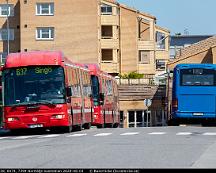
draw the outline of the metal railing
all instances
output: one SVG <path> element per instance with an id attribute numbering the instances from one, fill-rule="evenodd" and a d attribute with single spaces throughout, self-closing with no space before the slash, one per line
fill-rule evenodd
<path id="1" fill-rule="evenodd" d="M 154 80 L 154 78 L 149 78 L 135 79 L 124 79 L 118 78 L 120 79 L 115 79 L 117 80 L 117 84 L 120 85 L 137 85 L 141 84 L 148 85 L 155 85 Z"/>

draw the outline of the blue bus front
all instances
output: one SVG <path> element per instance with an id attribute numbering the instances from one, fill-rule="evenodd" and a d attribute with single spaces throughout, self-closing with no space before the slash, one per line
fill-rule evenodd
<path id="1" fill-rule="evenodd" d="M 206 64 L 182 64 L 177 66 L 174 70 L 173 83 L 173 88 L 172 111 L 172 119 L 179 120 L 198 120 L 215 119 L 216 117 L 216 76 L 215 72 L 216 69 L 216 65 Z"/>

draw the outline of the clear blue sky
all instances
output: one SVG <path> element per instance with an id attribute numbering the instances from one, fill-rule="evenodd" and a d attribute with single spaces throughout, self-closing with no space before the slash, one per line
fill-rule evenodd
<path id="1" fill-rule="evenodd" d="M 117 0 L 118 2 L 126 5 L 130 7 L 133 7 L 143 12 L 149 13 L 157 18 L 157 25 L 166 28 L 170 30 L 172 35 L 180 32 L 183 34 L 186 29 L 188 30 L 189 34 L 194 35 L 216 35 L 216 0 Z"/>

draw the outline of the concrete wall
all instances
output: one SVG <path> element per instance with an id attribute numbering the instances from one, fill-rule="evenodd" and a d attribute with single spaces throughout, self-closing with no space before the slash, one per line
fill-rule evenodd
<path id="1" fill-rule="evenodd" d="M 14 16 L 9 17 L 9 27 L 10 29 L 14 29 L 14 40 L 10 40 L 9 45 L 10 52 L 16 52 L 20 50 L 20 28 L 19 30 L 20 24 L 20 5 L 18 0 L 9 0 L 8 3 L 14 5 Z M 0 28 L 5 29 L 7 29 L 7 18 L 5 17 L 0 17 Z M 3 41 L 0 41 L 0 52 L 7 52 L 7 40 Z M 4 0 L 0 0 L 0 4 L 6 4 L 6 1 Z"/>
<path id="2" fill-rule="evenodd" d="M 94 0 L 88 0 L 88 2 L 85 0 L 74 0 L 54 1 L 54 16 L 37 16 L 35 11 L 36 7 L 36 2 L 53 2 L 53 0 L 32 0 L 27 2 L 27 4 L 24 4 L 24 1 L 21 1 L 21 38 L 22 36 L 21 45 L 21 50 L 27 49 L 28 51 L 33 50 L 62 50 L 64 54 L 73 60 L 73 61 L 91 63 L 98 63 L 99 42 L 98 38 L 99 22 L 98 1 Z M 53 41 L 36 41 L 36 27 L 55 27 L 55 36 Z M 24 28 L 24 25 L 27 25 L 27 28 Z"/>
<path id="3" fill-rule="evenodd" d="M 120 39 L 121 51 L 121 73 L 127 73 L 133 71 L 137 71 L 138 59 L 137 40 L 138 42 L 138 27 L 137 14 L 134 12 L 127 9 L 121 7 L 120 12 L 120 24 L 121 30 L 120 35 L 121 41 Z"/>

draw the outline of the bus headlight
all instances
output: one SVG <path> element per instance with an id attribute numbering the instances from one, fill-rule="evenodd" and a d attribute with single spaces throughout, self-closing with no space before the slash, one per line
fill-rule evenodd
<path id="1" fill-rule="evenodd" d="M 61 114 L 57 114 L 59 115 L 52 115 L 52 118 L 55 119 L 64 119 L 65 117 L 65 115 Z"/>
<path id="2" fill-rule="evenodd" d="M 7 119 L 9 123 L 10 122 L 15 121 L 19 120 L 19 119 L 15 117 L 12 117 Z"/>

